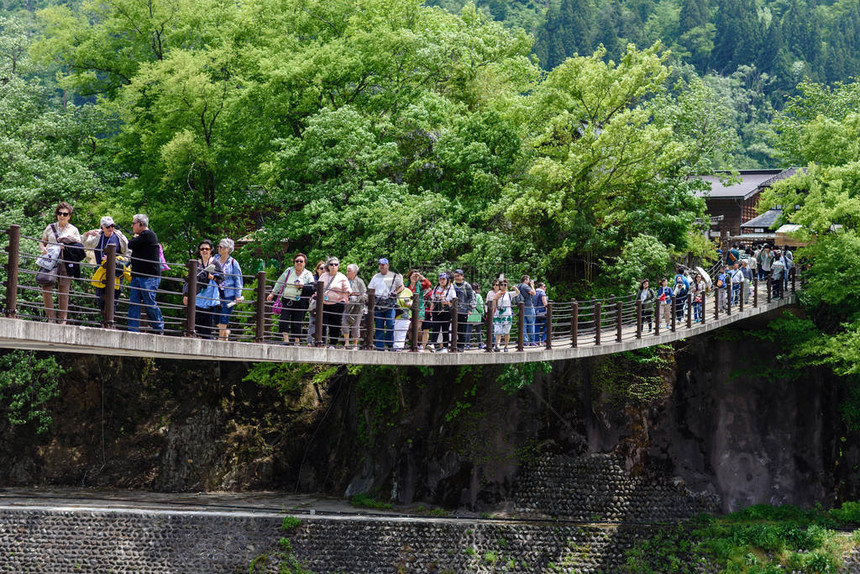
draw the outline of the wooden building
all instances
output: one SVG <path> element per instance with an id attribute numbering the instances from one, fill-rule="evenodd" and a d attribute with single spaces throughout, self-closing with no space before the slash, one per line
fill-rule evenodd
<path id="1" fill-rule="evenodd" d="M 742 170 L 739 173 L 740 180 L 725 185 L 718 175 L 703 176 L 702 179 L 710 184 L 710 192 L 701 192 L 699 196 L 706 197 L 708 215 L 714 218 L 723 217 L 716 224 L 711 227 L 710 237 L 718 237 L 725 230 L 729 237 L 739 237 L 742 233 L 741 225 L 759 216 L 756 209 L 759 201 L 761 192 L 769 187 L 775 182 L 791 176 L 796 172 L 796 168 L 776 169 Z"/>

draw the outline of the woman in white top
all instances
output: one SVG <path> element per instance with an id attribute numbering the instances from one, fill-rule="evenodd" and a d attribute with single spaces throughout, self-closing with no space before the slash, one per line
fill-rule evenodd
<path id="1" fill-rule="evenodd" d="M 504 352 L 507 352 L 509 343 L 513 317 L 513 300 L 516 295 L 507 291 L 508 283 L 504 277 L 501 277 L 493 283 L 493 290 L 488 293 L 486 301 L 488 305 L 492 301 L 496 302 L 493 315 L 494 352 L 500 352 L 500 340 L 504 337 Z"/>
<path id="2" fill-rule="evenodd" d="M 285 343 L 289 343 L 291 335 L 295 338 L 295 343 L 301 343 L 302 329 L 315 282 L 313 274 L 306 268 L 307 256 L 303 253 L 297 253 L 293 260 L 294 265 L 286 269 L 277 280 L 272 290 L 267 297 L 267 301 L 280 300 L 281 306 L 279 325 L 279 330 L 282 334 Z"/>
<path id="3" fill-rule="evenodd" d="M 322 312 L 323 336 L 323 341 L 332 349 L 341 337 L 341 324 L 346 304 L 349 298 L 350 286 L 348 278 L 338 270 L 340 265 L 338 258 L 331 257 L 326 263 L 326 272 L 319 277 L 319 281 L 323 282 L 323 302 L 317 301 L 317 309 Z"/>
<path id="4" fill-rule="evenodd" d="M 55 317 L 53 301 L 53 285 L 41 285 L 46 315 L 50 323 L 56 319 L 60 324 L 66 324 L 67 317 L 71 279 L 68 273 L 68 268 L 62 261 L 65 244 L 82 242 L 79 230 L 69 222 L 74 209 L 68 202 L 59 202 L 55 209 L 56 223 L 49 224 L 44 231 L 39 244 L 42 254 L 47 254 L 49 245 L 59 245 L 60 251 L 60 261 L 56 264 L 59 266 L 57 274 L 58 311 Z"/>

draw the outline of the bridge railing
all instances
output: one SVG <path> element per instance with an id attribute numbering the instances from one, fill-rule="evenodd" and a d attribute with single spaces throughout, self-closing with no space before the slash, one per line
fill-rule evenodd
<path id="1" fill-rule="evenodd" d="M 230 302 L 198 292 L 198 260 L 184 263 L 166 263 L 153 294 L 164 319 L 163 334 L 178 336 L 220 338 L 232 341 L 317 346 L 347 345 L 356 349 L 372 349 L 383 345 L 417 353 L 428 340 L 428 335 L 449 333 L 449 351 L 492 351 L 495 344 L 525 353 L 534 349 L 609 344 L 658 335 L 668 330 L 694 330 L 702 323 L 769 302 L 783 290 L 771 282 L 754 280 L 748 299 L 735 295 L 730 280 L 726 289 L 710 291 L 699 304 L 689 295 L 681 301 L 673 300 L 669 310 L 663 302 L 645 305 L 633 294 L 588 300 L 549 301 L 545 317 L 532 317 L 521 302 L 510 317 L 509 338 L 498 334 L 506 329 L 504 321 L 494 320 L 494 302 L 489 302 L 482 320 L 463 323 L 454 302 L 450 318 L 442 325 L 427 309 L 424 322 L 406 320 L 419 315 L 420 300 L 413 298 L 411 309 L 399 307 L 381 314 L 372 291 L 368 292 L 363 306 L 354 298 L 343 307 L 327 301 L 324 283 L 318 282 L 311 293 L 289 290 L 275 293 L 276 278 L 268 277 L 265 272 L 243 276 L 242 298 Z M 104 266 L 80 261 L 80 278 L 62 278 L 47 286 L 37 283 L 40 238 L 23 236 L 14 224 L 7 232 L 9 240 L 6 285 L 5 315 L 25 320 L 48 321 L 113 329 L 129 329 L 130 289 L 123 274 L 123 262 L 110 246 Z M 153 332 L 158 328 L 140 307 L 140 330 Z M 229 310 L 228 329 L 219 329 L 223 302 Z M 797 272 L 791 273 L 787 293 L 797 291 Z M 286 311 L 276 317 L 272 307 L 278 299 Z M 101 282 L 93 280 L 102 266 Z M 322 302 L 313 314 L 306 309 Z M 53 314 L 46 308 L 49 301 L 54 308 Z M 348 339 L 344 339 L 341 327 L 348 331 Z"/>

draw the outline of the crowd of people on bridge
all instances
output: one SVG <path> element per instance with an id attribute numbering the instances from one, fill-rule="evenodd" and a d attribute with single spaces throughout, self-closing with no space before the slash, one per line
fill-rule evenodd
<path id="1" fill-rule="evenodd" d="M 643 308 L 643 322 L 651 332 L 656 321 L 658 326 L 671 327 L 673 316 L 677 324 L 684 321 L 688 313 L 692 313 L 691 322 L 698 323 L 703 320 L 704 304 L 708 296 L 715 296 L 720 309 L 727 310 L 729 306 L 738 306 L 742 300 L 745 305 L 749 303 L 755 278 L 760 282 L 769 282 L 772 298 L 778 299 L 783 296 L 796 272 L 792 250 L 786 245 L 780 250 L 765 243 L 752 246 L 749 251 L 744 251 L 739 244 L 732 245 L 717 267 L 713 278 L 701 268 L 692 269 L 680 267 L 670 284 L 669 277 L 663 277 L 656 288 L 652 288 L 649 280 L 642 280 L 635 295 L 635 300 L 641 301 Z M 659 301 L 659 316 L 654 316 Z"/>
<path id="2" fill-rule="evenodd" d="M 378 271 L 365 283 L 355 262 L 342 267 L 337 256 L 320 261 L 310 268 L 305 253 L 297 253 L 266 296 L 278 318 L 278 329 L 285 345 L 314 344 L 320 331 L 323 345 L 358 349 L 373 325 L 373 347 L 379 350 L 404 351 L 407 336 L 415 336 L 417 350 L 448 352 L 455 344 L 460 351 L 491 346 L 493 351 L 508 352 L 515 308 L 523 304 L 524 345 L 537 347 L 546 341 L 547 294 L 545 284 L 523 274 L 516 285 L 499 275 L 485 295 L 477 283 L 469 283 L 462 268 L 438 273 L 433 282 L 416 268 L 402 274 L 391 269 L 388 258 L 377 259 Z M 80 262 L 86 258 L 97 270 L 91 278 L 102 314 L 106 304 L 108 247 L 113 246 L 116 255 L 113 305 L 115 313 L 124 278 L 129 285 L 128 331 L 140 332 L 141 312 L 146 314 L 151 333 L 164 333 L 164 318 L 156 299 L 163 271 L 169 270 L 161 245 L 145 213 L 132 216 L 131 237 L 126 237 L 109 215 L 101 218 L 99 228 L 82 233 L 70 222 L 74 209 L 66 202 L 60 202 L 54 211 L 58 222 L 48 225 L 41 236 L 37 280 L 42 290 L 46 318 L 63 324 L 67 322 L 71 281 L 80 277 Z M 749 301 L 754 276 L 771 284 L 773 298 L 781 297 L 795 271 L 793 254 L 786 245 L 780 250 L 763 243 L 746 252 L 737 244 L 728 249 L 713 278 L 701 268 L 679 268 L 673 280 L 663 277 L 656 286 L 644 279 L 633 297 L 642 303 L 642 319 L 647 328 L 683 321 L 689 312 L 694 323 L 702 321 L 706 297 L 712 292 L 721 308 Z M 193 294 L 196 333 L 203 338 L 229 339 L 233 308 L 243 300 L 243 273 L 237 260 L 232 257 L 234 242 L 226 237 L 216 244 L 206 238 L 197 244 L 196 290 L 189 294 L 187 281 L 182 288 L 184 306 Z M 491 318 L 493 337 L 485 341 L 482 325 Z M 58 304 L 54 309 L 53 294 L 56 289 Z M 456 318 L 456 332 L 451 331 Z"/>
<path id="3" fill-rule="evenodd" d="M 484 295 L 479 284 L 467 282 L 462 268 L 438 273 L 435 284 L 415 268 L 404 275 L 391 269 L 387 257 L 378 259 L 378 271 L 367 283 L 359 274 L 359 266 L 353 262 L 342 270 L 340 260 L 334 256 L 309 268 L 306 254 L 297 253 L 266 296 L 278 318 L 278 329 L 285 345 L 314 344 L 319 323 L 325 345 L 357 349 L 373 322 L 373 346 L 378 350 L 401 351 L 414 324 L 418 350 L 446 352 L 455 344 L 460 351 L 492 345 L 493 351 L 508 352 L 514 307 L 524 303 L 525 345 L 535 347 L 546 341 L 546 286 L 524 274 L 515 286 L 502 275 L 493 281 L 492 288 Z M 101 218 L 99 228 L 82 233 L 70 222 L 74 209 L 66 202 L 59 203 L 54 211 L 58 222 L 46 226 L 39 243 L 42 255 L 37 261 L 37 282 L 41 285 L 47 320 L 67 323 L 71 280 L 81 278 L 80 262 L 86 258 L 97 269 L 91 278 L 101 313 L 106 312 L 108 248 L 113 245 L 115 255 L 114 314 L 117 310 L 124 277 L 129 285 L 128 331 L 140 332 L 141 313 L 145 313 L 151 333 L 164 334 L 164 318 L 157 301 L 162 272 L 170 268 L 164 258 L 163 249 L 145 214 L 134 214 L 128 238 L 109 215 Z M 242 300 L 243 280 L 241 266 L 232 256 L 234 241 L 224 237 L 216 246 L 208 239 L 198 242 L 196 288 L 194 292 L 195 330 L 200 337 L 227 340 L 233 307 Z M 484 323 L 492 302 L 492 339 L 486 342 L 480 325 Z M 183 305 L 189 305 L 188 282 L 183 287 Z M 453 334 L 451 327 L 455 314 L 458 328 Z M 317 283 L 322 283 L 322 296 L 318 298 Z M 367 301 L 371 290 L 374 294 L 373 305 Z M 58 296 L 56 312 L 53 298 L 55 290 Z"/>

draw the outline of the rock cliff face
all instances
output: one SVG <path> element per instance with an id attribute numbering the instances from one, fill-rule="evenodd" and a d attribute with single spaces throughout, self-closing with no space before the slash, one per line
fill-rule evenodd
<path id="1" fill-rule="evenodd" d="M 244 380 L 249 365 L 161 362 L 99 357 L 62 357 L 69 370 L 53 408 L 55 423 L 49 435 L 38 438 L 29 427 L 12 428 L 0 417 L 0 485 L 67 484 L 174 490 L 288 489 L 351 496 L 359 493 L 401 504 L 433 504 L 476 511 L 504 509 L 521 514 L 581 519 L 646 520 L 680 517 L 704 510 L 730 511 L 755 503 L 831 504 L 858 494 L 852 466 L 857 459 L 857 440 L 843 431 L 839 415 L 840 383 L 813 371 L 788 375 L 773 345 L 737 328 L 719 336 L 693 338 L 662 352 L 657 367 L 617 357 L 554 364 L 550 373 L 537 372 L 532 383 L 512 393 L 501 388 L 499 369 L 374 370 L 340 369 L 311 381 L 315 370 L 276 391 Z"/>

